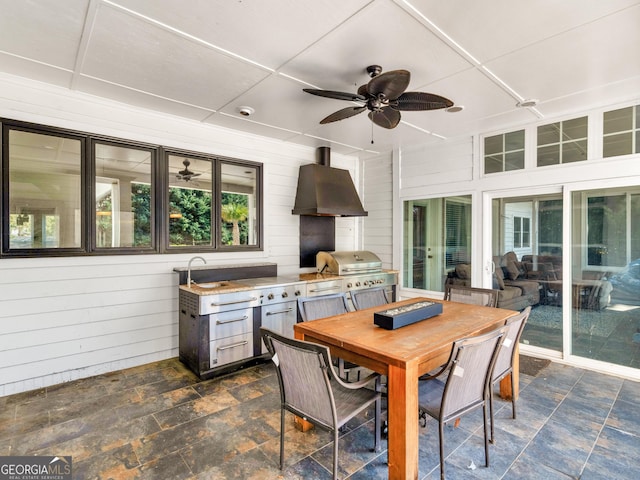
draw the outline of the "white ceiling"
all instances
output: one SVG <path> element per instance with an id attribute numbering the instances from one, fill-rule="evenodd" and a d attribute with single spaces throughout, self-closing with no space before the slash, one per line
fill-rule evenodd
<path id="1" fill-rule="evenodd" d="M 0 71 L 198 121 L 316 147 L 325 145 L 340 153 L 366 156 L 402 145 L 424 143 L 528 123 L 638 98 L 640 87 L 640 0 L 454 0 L 189 0 L 0 0 Z M 318 121 L 336 110 L 349 106 L 348 102 L 313 96 L 301 91 L 306 87 L 352 92 L 369 80 L 364 68 L 372 64 L 382 65 L 384 71 L 407 68 L 413 76 L 408 90 L 429 92 L 447 97 L 465 109 L 457 114 L 443 111 L 403 112 L 403 122 L 392 131 L 373 126 L 365 114 L 322 126 Z M 536 109 L 515 107 L 518 101 L 533 98 L 540 100 Z M 251 106 L 256 112 L 248 118 L 239 115 L 239 106 Z"/>

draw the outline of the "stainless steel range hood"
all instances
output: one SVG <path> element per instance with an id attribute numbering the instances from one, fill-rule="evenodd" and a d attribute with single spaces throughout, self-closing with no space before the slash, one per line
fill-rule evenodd
<path id="1" fill-rule="evenodd" d="M 330 147 L 319 147 L 317 151 L 318 163 L 300 166 L 295 204 L 292 213 L 299 215 L 322 216 L 367 216 L 369 212 L 365 212 L 348 170 L 330 167 Z"/>

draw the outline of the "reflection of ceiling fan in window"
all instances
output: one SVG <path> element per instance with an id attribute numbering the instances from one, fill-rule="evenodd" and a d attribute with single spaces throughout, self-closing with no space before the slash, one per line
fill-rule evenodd
<path id="1" fill-rule="evenodd" d="M 199 173 L 195 173 L 189 170 L 190 161 L 188 159 L 184 159 L 183 164 L 185 168 L 177 173 L 176 178 L 179 180 L 183 180 L 186 182 L 190 181 L 192 178 L 202 175 Z"/>

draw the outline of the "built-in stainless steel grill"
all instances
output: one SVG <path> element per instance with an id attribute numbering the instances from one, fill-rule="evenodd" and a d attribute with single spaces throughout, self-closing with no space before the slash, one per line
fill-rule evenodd
<path id="1" fill-rule="evenodd" d="M 320 251 L 316 256 L 316 266 L 318 273 L 322 273 L 333 274 L 341 276 L 346 275 L 355 275 L 367 273 L 376 273 L 382 271 L 382 263 L 379 257 L 370 251 L 342 251 L 326 252 Z"/>
<path id="2" fill-rule="evenodd" d="M 395 287 L 397 283 L 397 272 L 383 271 L 381 259 L 371 251 L 356 251 L 326 252 L 320 251 L 316 256 L 316 266 L 318 273 L 339 275 L 342 279 L 342 291 L 349 295 L 349 291 L 378 287 L 385 287 L 388 291 L 388 298 L 395 299 Z"/>

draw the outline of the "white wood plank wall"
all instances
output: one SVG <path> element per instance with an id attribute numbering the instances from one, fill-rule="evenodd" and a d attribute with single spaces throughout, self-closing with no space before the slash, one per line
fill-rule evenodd
<path id="1" fill-rule="evenodd" d="M 374 158 L 369 158 L 363 161 L 364 184 L 362 200 L 365 208 L 368 212 L 368 216 L 363 218 L 363 230 L 362 239 L 363 249 L 371 251 L 378 255 L 382 259 L 383 267 L 389 269 L 393 268 L 393 236 L 392 232 L 393 210 L 393 174 L 391 153 Z"/>
<path id="2" fill-rule="evenodd" d="M 166 255 L 0 259 L 0 397 L 11 394 L 172 357 L 178 356 L 178 279 L 172 268 L 186 265 L 193 254 L 170 254 Z M 276 262 L 281 276 L 314 270 L 299 268 L 299 217 L 291 214 L 294 202 L 299 165 L 315 162 L 315 149 L 260 137 L 254 137 L 196 122 L 160 114 L 0 74 L 0 117 L 72 129 L 260 162 L 264 164 L 265 234 L 265 250 L 261 252 L 201 254 L 211 266 L 261 262 Z M 352 218 L 337 219 L 336 244 L 345 249 L 353 249 L 359 244 L 360 220 Z M 332 166 L 348 169 L 356 181 L 360 178 L 358 158 L 332 152 Z"/>

